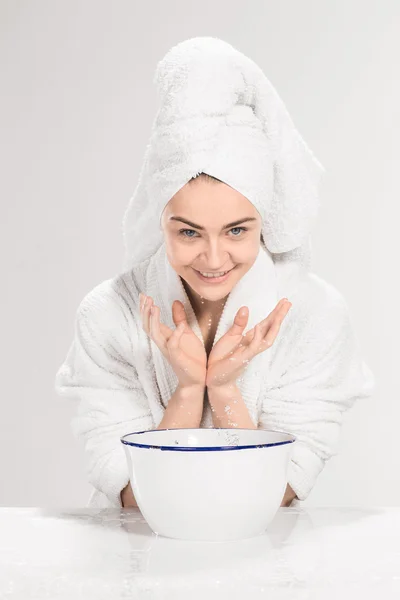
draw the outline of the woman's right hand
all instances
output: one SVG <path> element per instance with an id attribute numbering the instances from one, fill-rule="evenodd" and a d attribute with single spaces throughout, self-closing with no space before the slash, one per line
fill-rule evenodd
<path id="1" fill-rule="evenodd" d="M 151 297 L 140 293 L 140 313 L 142 321 L 142 327 L 158 347 L 164 356 L 169 362 L 178 378 L 180 387 L 205 386 L 207 367 L 207 357 L 204 345 L 200 339 L 194 334 L 187 321 L 184 305 L 176 299 L 172 305 L 172 315 L 176 328 L 172 330 L 160 321 L 160 308 L 154 305 Z M 153 307 L 153 314 L 149 311 Z"/>

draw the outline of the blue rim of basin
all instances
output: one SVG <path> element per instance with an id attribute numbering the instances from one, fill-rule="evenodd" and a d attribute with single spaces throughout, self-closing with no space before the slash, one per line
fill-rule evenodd
<path id="1" fill-rule="evenodd" d="M 134 442 L 130 442 L 124 439 L 130 435 L 135 435 L 149 433 L 153 431 L 175 431 L 172 427 L 171 429 L 156 429 L 137 432 L 133 432 L 126 434 L 119 439 L 125 445 L 150 449 L 156 449 L 170 451 L 212 451 L 231 450 L 254 449 L 290 444 L 296 441 L 296 436 L 288 433 L 284 435 L 292 435 L 293 439 L 277 442 L 261 444 L 226 446 L 215 446 L 217 447 L 209 446 L 200 447 L 184 446 L 166 446 L 154 444 L 143 444 Z M 198 428 L 183 428 L 186 430 L 198 431 Z M 234 433 L 237 431 L 243 431 L 243 429 L 228 429 Z M 285 433 L 273 430 L 268 430 L 268 432 L 277 433 Z"/>

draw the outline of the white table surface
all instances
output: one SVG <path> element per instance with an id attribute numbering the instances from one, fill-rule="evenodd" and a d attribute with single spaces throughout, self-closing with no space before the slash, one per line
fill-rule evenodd
<path id="1" fill-rule="evenodd" d="M 92 508 L 72 509 L 4 508 L 0 509 L 0 598 L 68 600 L 168 599 L 181 600 L 225 600 L 288 599 L 295 600 L 400 599 L 400 507 L 339 507 L 296 507 L 280 508 L 267 532 L 261 536 L 238 542 L 220 543 L 188 542 L 164 538 L 153 533 L 138 509 L 104 509 Z"/>

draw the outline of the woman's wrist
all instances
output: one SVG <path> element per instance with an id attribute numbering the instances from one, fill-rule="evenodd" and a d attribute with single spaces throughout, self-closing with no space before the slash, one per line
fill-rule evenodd
<path id="1" fill-rule="evenodd" d="M 200 385 L 183 386 L 180 383 L 169 400 L 162 420 L 156 429 L 183 428 L 198 428 L 202 419 L 204 400 L 204 395 L 205 387 Z"/>
<path id="2" fill-rule="evenodd" d="M 178 385 L 176 389 L 182 396 L 183 397 L 193 397 L 193 395 L 197 396 L 202 395 L 204 395 L 205 388 L 205 384 L 200 384 L 184 385 L 178 382 Z"/>
<path id="3" fill-rule="evenodd" d="M 239 391 L 238 386 L 234 383 L 223 383 L 225 384 L 217 385 L 207 385 L 207 389 L 209 393 L 212 393 L 220 395 L 222 397 L 227 397 L 230 395 Z"/>
<path id="4" fill-rule="evenodd" d="M 257 429 L 250 416 L 249 412 L 238 387 L 234 383 L 221 386 L 207 386 L 208 397 L 213 415 L 213 422 L 215 427 L 220 428 L 242 428 Z"/>

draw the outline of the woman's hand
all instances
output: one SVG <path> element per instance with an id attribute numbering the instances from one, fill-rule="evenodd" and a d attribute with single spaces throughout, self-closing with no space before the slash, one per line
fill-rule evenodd
<path id="1" fill-rule="evenodd" d="M 280 507 L 290 507 L 294 499 L 298 499 L 296 494 L 289 484 L 287 484 L 287 485 L 284 496 L 281 503 Z"/>
<path id="2" fill-rule="evenodd" d="M 230 384 L 234 384 L 252 358 L 272 345 L 279 331 L 282 322 L 292 305 L 285 297 L 280 300 L 271 313 L 243 336 L 243 331 L 247 325 L 249 313 L 247 307 L 242 307 L 236 314 L 232 327 L 216 343 L 209 354 L 207 367 L 206 386 L 212 388 L 222 387 Z"/>
<path id="3" fill-rule="evenodd" d="M 164 356 L 170 363 L 182 387 L 205 386 L 207 359 L 206 351 L 202 342 L 194 333 L 187 322 L 184 306 L 180 301 L 175 300 L 172 305 L 172 315 L 176 328 L 172 330 L 160 321 L 160 308 L 154 305 L 151 297 L 140 294 L 140 313 L 144 330 L 156 344 Z"/>

